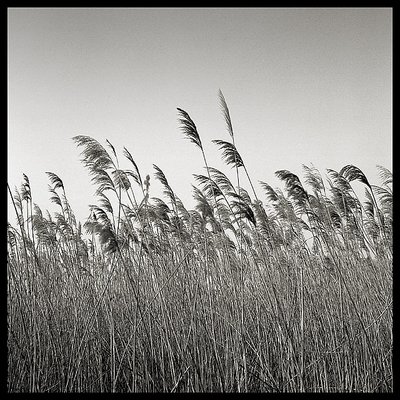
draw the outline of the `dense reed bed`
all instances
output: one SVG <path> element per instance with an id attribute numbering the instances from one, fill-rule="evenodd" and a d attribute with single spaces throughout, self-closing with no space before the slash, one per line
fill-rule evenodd
<path id="1" fill-rule="evenodd" d="M 323 177 L 313 166 L 304 166 L 304 180 L 287 170 L 275 172 L 282 182 L 282 189 L 274 189 L 265 182 L 254 183 L 237 148 L 228 107 L 221 92 L 220 101 L 230 140 L 214 140 L 226 164 L 234 168 L 235 178 L 233 182 L 221 171 L 209 166 L 196 125 L 184 110 L 178 109 L 180 127 L 184 136 L 197 147 L 204 162 L 204 174 L 194 174 L 194 209 L 186 209 L 160 168 L 154 164 L 154 176 L 163 186 L 162 198 L 152 197 L 149 175 L 144 180 L 130 152 L 125 147 L 121 158 L 109 141 L 103 145 L 89 136 L 77 136 L 73 139 L 82 152 L 82 161 L 96 186 L 97 204 L 90 206 L 90 216 L 82 226 L 73 215 L 61 177 L 49 172 L 51 200 L 60 210 L 55 213 L 44 212 L 34 203 L 28 177 L 24 176 L 21 188 L 10 192 L 18 223 L 14 226 L 8 225 L 8 391 L 15 392 L 387 392 L 393 391 L 392 374 L 392 173 L 384 167 L 378 167 L 381 179 L 379 186 L 371 184 L 361 170 L 350 164 L 338 171 L 328 169 Z M 356 180 L 365 187 L 365 195 L 360 199 L 353 188 Z M 130 167 L 121 168 L 122 158 Z"/>

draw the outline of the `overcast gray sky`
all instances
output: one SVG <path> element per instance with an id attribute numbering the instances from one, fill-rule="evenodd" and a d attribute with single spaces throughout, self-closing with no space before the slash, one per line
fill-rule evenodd
<path id="1" fill-rule="evenodd" d="M 73 209 L 82 223 L 89 214 L 88 205 L 95 202 L 89 175 L 79 160 L 79 150 L 70 138 L 77 134 L 90 135 L 104 145 L 107 138 L 120 153 L 124 146 L 130 150 L 143 175 L 151 175 L 151 196 L 159 196 L 153 175 L 152 163 L 158 165 L 182 200 L 190 206 L 192 174 L 204 174 L 201 153 L 182 137 L 177 120 L 177 106 L 186 110 L 197 125 L 210 164 L 230 174 L 230 167 L 223 167 L 217 147 L 211 143 L 211 139 L 229 140 L 218 102 L 218 90 L 222 89 L 230 110 L 238 148 L 254 181 L 263 180 L 274 186 L 283 187 L 274 176 L 276 170 L 287 169 L 302 177 L 302 164 L 314 164 L 324 175 L 326 167 L 337 170 L 347 164 L 353 164 L 362 169 L 372 183 L 378 183 L 376 164 L 392 169 L 392 10 L 388 8 L 319 8 L 315 9 L 273 8 L 151 8 L 100 8 L 8 8 L 8 181 L 11 187 L 20 186 L 23 172 L 30 178 L 34 201 L 43 209 L 52 209 L 49 200 L 47 170 L 56 173 L 63 181 Z M 264 200 L 261 188 L 257 186 L 259 197 Z"/>

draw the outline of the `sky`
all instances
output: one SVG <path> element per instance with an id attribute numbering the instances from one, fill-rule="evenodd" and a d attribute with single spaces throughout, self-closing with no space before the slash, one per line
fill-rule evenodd
<path id="1" fill-rule="evenodd" d="M 153 163 L 162 169 L 170 185 L 188 208 L 193 208 L 192 192 L 193 174 L 205 174 L 200 150 L 183 138 L 178 121 L 177 107 L 184 109 L 195 123 L 202 140 L 208 163 L 234 178 L 234 171 L 220 161 L 221 154 L 212 139 L 230 140 L 219 104 L 218 90 L 223 92 L 230 111 L 237 148 L 244 161 L 261 200 L 266 201 L 258 180 L 283 189 L 283 184 L 275 176 L 275 171 L 285 169 L 303 177 L 302 164 L 313 164 L 324 175 L 327 168 L 338 170 L 349 163 L 359 167 L 373 184 L 380 184 L 376 164 L 392 170 L 392 9 L 388 8 L 41 8 L 8 8 L 8 182 L 12 190 L 22 184 L 24 172 L 30 180 L 33 200 L 42 209 L 56 210 L 49 199 L 47 170 L 56 174 L 63 180 L 70 204 L 78 220 L 84 222 L 89 214 L 89 204 L 95 204 L 96 200 L 88 172 L 80 161 L 80 151 L 71 137 L 86 134 L 105 146 L 108 139 L 119 154 L 122 169 L 132 167 L 121 155 L 124 146 L 130 151 L 143 176 L 150 175 L 150 196 L 161 197 L 159 184 L 155 181 Z M 9 201 L 9 222 L 15 222 Z"/>

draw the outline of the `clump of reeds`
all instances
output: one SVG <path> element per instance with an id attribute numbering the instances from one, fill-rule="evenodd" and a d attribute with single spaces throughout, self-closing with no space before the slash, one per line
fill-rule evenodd
<path id="1" fill-rule="evenodd" d="M 17 227 L 8 224 L 8 391 L 13 392 L 387 392 L 393 391 L 392 374 L 392 173 L 384 167 L 378 167 L 382 181 L 380 186 L 372 185 L 358 167 L 347 165 L 341 171 L 327 170 L 325 180 L 313 166 L 304 166 L 304 183 L 287 169 L 275 172 L 285 185 L 281 190 L 261 181 L 259 196 L 237 146 L 227 102 L 220 91 L 220 103 L 230 140 L 213 140 L 222 152 L 223 160 L 235 169 L 236 179 L 233 183 L 224 172 L 209 166 L 197 126 L 186 111 L 178 109 L 179 123 L 184 136 L 199 148 L 206 173 L 193 175 L 197 186 L 193 186 L 194 209 L 187 209 L 174 191 L 161 168 L 154 165 L 155 177 L 163 187 L 163 198 L 151 197 L 150 176 L 143 179 L 131 153 L 124 147 L 123 155 L 129 166 L 124 168 L 113 145 L 107 141 L 108 149 L 89 136 L 75 136 L 74 141 L 82 150 L 82 161 L 97 188 L 98 203 L 90 206 L 90 215 L 83 226 L 77 221 L 69 204 L 63 182 L 56 174 L 49 172 L 51 200 L 60 210 L 52 215 L 34 203 L 29 180 L 25 175 L 21 189 L 9 190 L 17 218 Z M 351 185 L 355 180 L 365 185 L 365 197 L 361 200 Z M 252 189 L 246 192 L 244 183 Z"/>

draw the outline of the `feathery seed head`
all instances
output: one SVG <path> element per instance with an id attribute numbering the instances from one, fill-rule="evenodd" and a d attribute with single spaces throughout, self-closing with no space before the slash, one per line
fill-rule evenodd
<path id="1" fill-rule="evenodd" d="M 185 137 L 186 138 L 196 145 L 201 149 L 202 149 L 202 145 L 200 137 L 197 131 L 196 125 L 194 123 L 187 112 L 182 109 L 178 108 L 177 108 L 180 118 L 178 119 L 181 124 L 181 129 Z"/>

